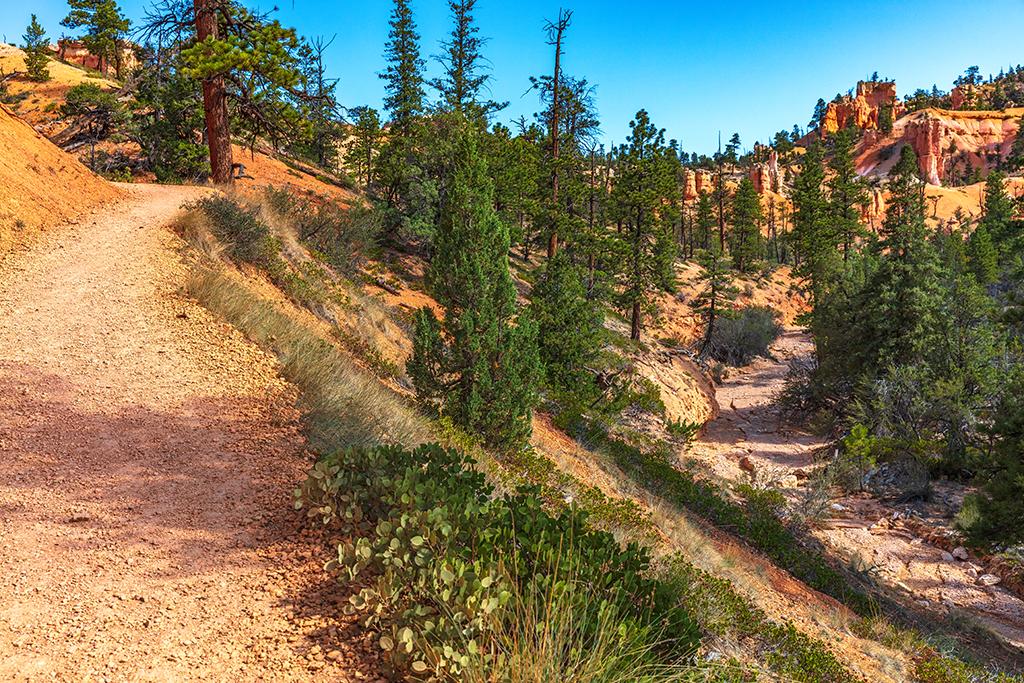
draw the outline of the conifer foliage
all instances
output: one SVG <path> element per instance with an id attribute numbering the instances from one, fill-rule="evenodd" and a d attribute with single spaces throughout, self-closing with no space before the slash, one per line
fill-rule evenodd
<path id="1" fill-rule="evenodd" d="M 69 13 L 60 23 L 70 29 L 85 28 L 85 33 L 81 40 L 89 52 L 99 58 L 100 69 L 105 75 L 112 63 L 118 78 L 122 77 L 123 67 L 122 51 L 124 42 L 131 23 L 123 14 L 115 0 L 68 0 Z"/>
<path id="2" fill-rule="evenodd" d="M 481 50 L 485 41 L 479 35 L 479 27 L 475 24 L 473 15 L 477 0 L 448 0 L 453 22 L 453 26 L 450 38 L 442 44 L 443 54 L 436 57 L 444 71 L 444 75 L 431 81 L 431 86 L 437 90 L 441 96 L 443 106 L 449 110 L 460 112 L 472 121 L 484 122 L 488 114 L 501 109 L 503 105 L 489 101 L 481 102 L 480 97 L 490 79 L 490 74 L 485 71 Z"/>
<path id="3" fill-rule="evenodd" d="M 763 250 L 761 234 L 761 226 L 763 215 L 760 198 L 750 178 L 743 178 L 736 191 L 732 206 L 732 232 L 730 238 L 730 249 L 736 270 L 747 271 L 752 269 L 754 262 L 761 254 Z"/>
<path id="4" fill-rule="evenodd" d="M 532 411 L 538 400 L 537 392 L 542 373 L 537 344 L 537 325 L 518 307 L 508 262 L 509 240 L 507 227 L 498 218 L 493 207 L 493 189 L 479 145 L 479 133 L 465 121 L 454 130 L 449 167 L 453 173 L 442 198 L 440 219 L 434 242 L 434 254 L 428 274 L 429 290 L 445 312 L 440 322 L 430 308 L 424 308 L 415 316 L 414 351 L 407 368 L 420 398 L 456 423 L 479 434 L 489 444 L 510 450 L 524 446 L 530 435 Z"/>
<path id="5" fill-rule="evenodd" d="M 46 82 L 50 77 L 47 66 L 49 61 L 48 50 L 48 42 L 45 36 L 45 31 L 39 22 L 36 15 L 32 13 L 30 23 L 23 37 L 24 43 L 22 47 L 25 53 L 25 62 L 27 75 L 32 80 L 38 82 Z"/>
<path id="6" fill-rule="evenodd" d="M 646 110 L 640 110 L 630 124 L 631 133 L 628 139 L 628 147 L 621 161 L 621 174 L 614 187 L 613 198 L 626 228 L 618 247 L 623 255 L 618 277 L 622 290 L 621 300 L 624 308 L 631 313 L 631 339 L 640 340 L 644 309 L 653 306 L 649 296 L 655 289 L 670 290 L 674 285 L 674 263 L 677 247 L 672 226 L 666 221 L 662 207 L 675 191 L 675 168 L 670 150 L 665 146 L 664 131 L 653 126 Z"/>
<path id="7" fill-rule="evenodd" d="M 423 111 L 424 107 L 423 77 L 424 61 L 420 54 L 420 39 L 410 5 L 409 0 L 395 0 L 390 22 L 389 40 L 385 50 L 385 58 L 388 63 L 384 72 L 379 75 L 385 82 L 384 108 L 391 114 L 392 122 L 400 131 L 406 130 Z"/>
<path id="8" fill-rule="evenodd" d="M 548 261 L 544 272 L 533 290 L 531 308 L 532 314 L 538 325 L 540 352 L 546 371 L 547 386 L 563 393 L 587 393 L 593 384 L 592 368 L 601 347 L 601 335 L 604 316 L 599 302 L 588 298 L 582 270 L 574 264 L 564 251 Z"/>

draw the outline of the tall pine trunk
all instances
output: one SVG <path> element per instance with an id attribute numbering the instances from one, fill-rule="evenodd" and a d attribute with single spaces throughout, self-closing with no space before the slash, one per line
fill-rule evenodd
<path id="1" fill-rule="evenodd" d="M 555 222 L 551 229 L 548 241 L 547 252 L 547 259 L 554 258 L 558 250 L 558 222 L 560 180 L 559 176 L 560 98 L 561 60 L 563 35 L 568 24 L 571 13 L 567 15 L 560 10 L 558 22 L 555 26 L 555 60 L 553 77 L 552 114 L 551 128 L 553 169 L 552 186 L 552 199 Z"/>
<path id="2" fill-rule="evenodd" d="M 211 171 L 211 180 L 216 184 L 230 185 L 232 181 L 232 154 L 225 81 L 221 74 L 203 80 L 202 87 L 205 119 Z M 202 41 L 209 37 L 216 39 L 218 34 L 216 10 L 220 0 L 194 0 L 194 8 L 197 36 Z"/>

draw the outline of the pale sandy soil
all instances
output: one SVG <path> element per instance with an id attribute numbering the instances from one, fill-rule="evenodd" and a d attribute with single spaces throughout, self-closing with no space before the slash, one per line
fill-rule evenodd
<path id="1" fill-rule="evenodd" d="M 938 484 L 933 502 L 890 506 L 866 495 L 846 496 L 835 500 L 843 509 L 829 510 L 827 517 L 813 526 L 813 533 L 840 560 L 869 571 L 878 582 L 906 598 L 908 604 L 943 615 L 955 612 L 975 619 L 1017 647 L 1024 647 L 1024 600 L 1000 586 L 979 586 L 976 577 L 988 571 L 977 557 L 958 562 L 928 537 L 941 537 L 948 528 L 962 493 L 950 484 Z M 705 435 L 680 457 L 726 481 L 752 481 L 760 485 L 778 486 L 795 505 L 803 496 L 805 481 L 793 475 L 814 470 L 814 451 L 826 443 L 820 438 L 788 427 L 781 419 L 773 398 L 782 387 L 791 358 L 812 353 L 811 339 L 799 328 L 789 328 L 772 348 L 773 359 L 761 358 L 746 368 L 734 369 L 715 394 L 721 409 L 719 417 L 708 424 Z"/>
<path id="2" fill-rule="evenodd" d="M 373 646 L 350 624 L 337 620 L 339 593 L 322 569 L 323 541 L 303 532 L 290 506 L 290 492 L 308 465 L 294 407 L 294 389 L 277 377 L 273 359 L 177 292 L 187 271 L 178 254 L 179 240 L 164 226 L 181 204 L 204 191 L 184 187 L 122 186 L 127 197 L 82 223 L 45 230 L 30 246 L 0 257 L 0 548 L 0 680 L 123 681 L 374 680 Z"/>

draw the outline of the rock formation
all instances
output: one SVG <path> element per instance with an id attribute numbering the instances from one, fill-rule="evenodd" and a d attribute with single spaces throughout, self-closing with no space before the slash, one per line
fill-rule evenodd
<path id="1" fill-rule="evenodd" d="M 932 109 L 924 109 L 905 116 L 895 123 L 892 134 L 887 136 L 876 133 L 866 134 L 862 140 L 857 159 L 858 172 L 864 175 L 885 176 L 898 159 L 900 147 L 910 144 L 917 155 L 922 176 L 932 185 L 959 184 L 975 169 L 983 174 L 994 168 L 1000 160 L 1005 160 L 1017 135 L 1024 109 L 1010 109 L 1002 111 L 951 111 Z"/>
<path id="2" fill-rule="evenodd" d="M 959 110 L 964 108 L 965 104 L 971 104 L 977 96 L 977 88 L 972 84 L 962 84 L 953 88 L 950 94 L 951 106 L 953 110 Z"/>
<path id="3" fill-rule="evenodd" d="M 713 188 L 713 174 L 709 171 L 702 169 L 684 169 L 684 199 L 688 201 L 695 200 L 704 192 L 711 192 Z"/>
<path id="4" fill-rule="evenodd" d="M 63 38 L 58 41 L 56 48 L 51 46 L 51 50 L 59 60 L 74 64 L 106 73 L 112 65 L 104 63 L 102 59 L 91 53 L 80 40 Z M 129 72 L 139 64 L 133 46 L 124 46 L 121 51 L 121 68 L 124 73 Z"/>
<path id="5" fill-rule="evenodd" d="M 848 95 L 843 97 L 837 102 L 829 103 L 822 126 L 825 135 L 833 134 L 851 124 L 863 130 L 875 129 L 879 128 L 879 115 L 884 107 L 889 106 L 893 108 L 892 114 L 894 119 L 903 113 L 904 108 L 896 93 L 896 86 L 894 82 L 883 82 L 859 81 L 856 87 L 856 95 L 852 98 Z"/>
<path id="6" fill-rule="evenodd" d="M 754 164 L 749 171 L 749 177 L 760 195 L 768 191 L 776 191 L 778 187 L 779 172 L 778 169 L 778 154 L 773 148 L 767 152 L 767 161 Z"/>

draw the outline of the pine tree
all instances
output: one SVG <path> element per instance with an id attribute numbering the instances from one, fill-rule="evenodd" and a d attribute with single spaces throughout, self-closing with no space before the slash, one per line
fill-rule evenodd
<path id="1" fill-rule="evenodd" d="M 878 115 L 878 126 L 879 130 L 886 134 L 890 134 L 892 132 L 894 123 L 893 106 L 889 104 L 885 104 L 880 107 Z"/>
<path id="2" fill-rule="evenodd" d="M 541 163 L 541 152 L 544 134 L 537 125 L 527 127 L 524 122 L 520 134 L 513 136 L 511 130 L 500 124 L 495 125 L 492 133 L 484 138 L 487 148 L 488 164 L 495 187 L 495 207 L 500 217 L 509 227 L 513 243 L 523 247 L 523 258 L 528 260 L 530 248 L 536 237 L 536 226 L 542 221 L 539 216 L 540 194 L 544 181 Z"/>
<path id="3" fill-rule="evenodd" d="M 718 236 L 718 240 L 723 250 L 726 248 L 726 216 L 727 212 L 726 208 L 729 201 L 729 193 L 725 181 L 724 164 L 725 156 L 720 150 L 715 154 L 716 160 L 716 170 L 712 192 L 717 211 Z"/>
<path id="4" fill-rule="evenodd" d="M 751 180 L 745 176 L 741 181 L 735 193 L 732 204 L 731 217 L 732 229 L 730 237 L 730 252 L 735 268 L 743 272 L 751 270 L 755 260 L 762 255 L 761 225 L 763 214 L 759 195 Z"/>
<path id="5" fill-rule="evenodd" d="M 741 140 L 738 133 L 734 133 L 730 138 L 725 148 L 725 159 L 730 163 L 735 165 L 738 161 L 738 157 L 741 144 Z"/>
<path id="6" fill-rule="evenodd" d="M 911 365 L 923 359 L 928 349 L 934 345 L 943 294 L 940 281 L 941 273 L 937 254 L 928 240 L 925 222 L 923 184 L 920 178 L 916 155 L 909 145 L 903 148 L 889 185 L 890 198 L 882 228 L 882 239 L 877 247 L 880 260 L 879 267 L 865 288 L 862 328 L 859 337 L 863 345 L 861 366 L 870 374 L 892 365 Z"/>
<path id="7" fill-rule="evenodd" d="M 350 168 L 355 170 L 357 177 L 361 177 L 364 187 L 371 191 L 374 178 L 375 162 L 382 134 L 380 119 L 376 109 L 366 106 L 351 108 L 348 113 L 354 118 L 353 131 L 353 139 L 346 153 L 346 162 Z"/>
<path id="8" fill-rule="evenodd" d="M 390 33 L 384 56 L 388 65 L 380 77 L 385 80 L 384 106 L 390 117 L 387 139 L 379 154 L 376 171 L 379 191 L 386 203 L 385 224 L 385 237 L 391 241 L 411 237 L 429 237 L 436 227 L 438 188 L 443 170 L 432 165 L 444 156 L 437 148 L 437 142 L 445 138 L 438 130 L 449 123 L 441 117 L 428 121 L 424 118 L 423 61 L 420 56 L 420 39 L 408 0 L 395 0 L 390 20 Z"/>
<path id="9" fill-rule="evenodd" d="M 603 313 L 599 303 L 588 298 L 582 270 L 573 264 L 568 256 L 563 252 L 548 261 L 544 272 L 533 289 L 531 309 L 532 317 L 537 323 L 540 355 L 545 367 L 546 385 L 558 391 L 586 399 L 593 384 L 592 366 L 601 348 L 600 338 L 603 324 Z"/>
<path id="10" fill-rule="evenodd" d="M 551 102 L 549 109 L 550 114 L 545 117 L 548 126 L 550 141 L 551 193 L 552 220 L 548 230 L 547 258 L 552 259 L 559 249 L 559 234 L 561 229 L 560 192 L 562 166 L 561 155 L 563 108 L 563 86 L 562 59 L 565 33 L 571 24 L 573 12 L 560 9 L 557 21 L 546 23 L 545 28 L 549 38 L 549 44 L 555 47 L 554 67 L 549 83 Z"/>
<path id="11" fill-rule="evenodd" d="M 509 238 L 507 229 L 494 212 L 492 186 L 479 145 L 479 134 L 470 124 L 463 124 L 455 130 L 449 167 L 453 176 L 448 179 L 427 279 L 430 292 L 444 310 L 443 322 L 439 322 L 430 308 L 424 308 L 416 315 L 413 354 L 407 368 L 421 400 L 436 407 L 458 424 L 476 432 L 490 445 L 511 449 L 523 447 L 531 434 L 531 414 L 538 400 L 537 389 L 542 373 L 536 340 L 537 326 L 527 315 L 519 311 L 508 262 Z"/>
<path id="12" fill-rule="evenodd" d="M 620 284 L 622 288 L 621 301 L 631 314 L 631 339 L 639 341 L 642 325 L 643 309 L 653 306 L 648 294 L 657 289 L 671 289 L 674 285 L 674 259 L 678 249 L 671 225 L 665 221 L 662 209 L 675 192 L 675 166 L 664 141 L 664 130 L 659 130 L 652 124 L 646 111 L 640 110 L 630 125 L 629 146 L 622 160 L 622 167 L 612 194 L 627 228 L 621 238 L 622 257 L 619 273 Z"/>
<path id="13" fill-rule="evenodd" d="M 827 105 L 823 99 L 819 98 L 815 106 L 812 117 L 808 125 L 808 127 L 814 130 L 820 130 L 823 126 L 827 111 Z"/>
<path id="14" fill-rule="evenodd" d="M 302 45 L 293 29 L 284 27 L 278 21 L 255 15 L 237 3 L 226 0 L 194 0 L 196 40 L 181 50 L 182 71 L 186 75 L 201 82 L 202 88 L 207 144 L 209 149 L 211 178 L 215 184 L 230 184 L 232 180 L 232 127 L 237 135 L 244 133 L 252 143 L 261 138 L 286 141 L 309 139 L 309 123 L 303 120 L 294 100 L 303 98 L 301 91 L 304 83 L 299 52 Z M 178 21 L 173 13 L 167 21 Z"/>
<path id="15" fill-rule="evenodd" d="M 969 267 L 979 284 L 986 286 L 996 282 L 999 274 L 998 261 L 998 254 L 989 235 L 987 226 L 982 222 L 975 230 L 970 237 L 967 247 L 967 259 Z"/>
<path id="16" fill-rule="evenodd" d="M 327 78 L 324 53 L 333 41 L 318 37 L 308 41 L 303 41 L 298 53 L 305 91 L 300 105 L 302 117 L 309 125 L 309 139 L 299 139 L 294 147 L 297 153 L 306 156 L 320 167 L 333 171 L 338 167 L 338 147 L 344 136 L 340 123 L 339 106 L 336 94 L 338 79 Z"/>
<path id="17" fill-rule="evenodd" d="M 25 53 L 25 59 L 26 71 L 29 79 L 38 82 L 44 82 L 50 79 L 48 67 L 49 57 L 49 45 L 45 35 L 45 31 L 38 21 L 36 15 L 32 13 L 30 23 L 23 37 L 24 43 L 22 47 Z"/>
<path id="18" fill-rule="evenodd" d="M 1015 545 L 1024 542 L 1024 525 L 1020 524 L 1024 516 L 1024 372 L 1017 366 L 1008 379 L 994 418 L 990 432 L 996 443 L 991 459 L 984 462 L 986 482 L 976 500 L 978 519 L 968 527 L 967 533 L 973 543 L 990 547 Z"/>
<path id="19" fill-rule="evenodd" d="M 67 0 L 71 12 L 60 22 L 64 26 L 71 29 L 86 28 L 86 33 L 82 38 L 82 42 L 89 52 L 99 58 L 100 70 L 106 75 L 109 67 L 113 63 L 118 79 L 122 76 L 123 65 L 122 52 L 123 44 L 131 23 L 122 13 L 115 0 Z"/>
<path id="20" fill-rule="evenodd" d="M 420 55 L 420 37 L 417 31 L 409 0 L 395 0 L 390 20 L 390 33 L 384 55 L 387 62 L 386 70 L 379 75 L 385 82 L 384 108 L 388 111 L 397 136 L 406 134 L 415 120 L 424 110 L 423 74 L 424 62 Z"/>
<path id="21" fill-rule="evenodd" d="M 866 231 L 861 222 L 861 209 L 867 201 L 867 191 L 864 183 L 856 171 L 853 155 L 856 131 L 849 127 L 838 132 L 831 138 L 832 154 L 829 164 L 831 174 L 826 184 L 829 201 L 829 209 L 835 232 L 843 249 L 843 259 L 846 263 L 857 239 L 865 235 Z"/>
<path id="22" fill-rule="evenodd" d="M 200 84 L 183 71 L 179 43 L 172 37 L 156 51 L 144 50 L 141 55 L 142 65 L 138 72 L 133 106 L 131 132 L 159 182 L 200 182 L 210 175 L 207 146 L 202 142 L 205 123 Z"/>
<path id="23" fill-rule="evenodd" d="M 792 237 L 800 261 L 795 273 L 807 281 L 812 304 L 816 306 L 826 295 L 835 279 L 837 271 L 837 241 L 827 202 L 822 189 L 825 177 L 822 161 L 823 153 L 820 144 L 811 144 L 803 158 L 801 171 L 795 180 L 792 198 L 793 206 L 793 224 Z"/>
<path id="24" fill-rule="evenodd" d="M 701 289 L 691 304 L 693 310 L 699 315 L 704 329 L 704 333 L 698 349 L 698 355 L 703 357 L 709 349 L 715 333 L 715 327 L 719 317 L 730 309 L 733 301 L 738 293 L 738 289 L 733 284 L 733 274 L 730 262 L 723 254 L 717 242 L 713 241 L 710 248 L 703 250 L 698 257 L 698 262 L 703 269 L 695 281 L 701 285 Z"/>
<path id="25" fill-rule="evenodd" d="M 1018 236 L 1013 228 L 1013 200 L 1008 194 L 1005 187 L 1005 175 L 996 171 L 991 171 L 986 179 L 984 193 L 983 214 L 978 226 L 984 226 L 993 241 L 1004 255 L 1010 253 L 1018 246 L 1016 243 Z"/>
<path id="26" fill-rule="evenodd" d="M 710 193 L 705 191 L 700 193 L 697 201 L 695 221 L 696 239 L 701 249 L 709 249 L 713 241 L 717 243 L 718 239 L 716 234 L 713 238 L 714 229 L 716 224 L 714 213 L 714 208 Z M 719 250 L 723 246 L 719 244 Z"/>
<path id="27" fill-rule="evenodd" d="M 452 32 L 448 41 L 441 44 L 445 54 L 435 57 L 444 70 L 444 75 L 431 81 L 431 86 L 440 93 L 443 106 L 449 110 L 460 112 L 470 120 L 486 125 L 487 116 L 501 109 L 506 105 L 490 101 L 481 101 L 481 94 L 486 88 L 491 75 L 486 72 L 481 49 L 486 41 L 478 36 L 479 28 L 475 25 L 473 15 L 477 0 L 448 0 L 453 22 Z"/>

